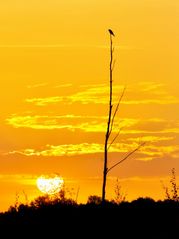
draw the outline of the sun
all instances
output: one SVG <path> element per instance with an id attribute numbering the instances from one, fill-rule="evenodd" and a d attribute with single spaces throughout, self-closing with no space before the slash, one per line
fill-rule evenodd
<path id="1" fill-rule="evenodd" d="M 63 178 L 59 176 L 56 174 L 54 175 L 43 175 L 39 177 L 38 176 L 37 183 L 37 187 L 42 193 L 51 195 L 54 194 L 58 193 L 61 189 L 64 183 L 64 182 Z"/>

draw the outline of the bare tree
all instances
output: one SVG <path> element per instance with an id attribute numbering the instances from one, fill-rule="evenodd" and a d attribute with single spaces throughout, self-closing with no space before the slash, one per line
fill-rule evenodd
<path id="1" fill-rule="evenodd" d="M 109 73 L 109 107 L 108 116 L 107 127 L 105 136 L 104 153 L 104 162 L 103 175 L 102 194 L 102 203 L 106 202 L 105 201 L 106 193 L 106 184 L 107 176 L 108 172 L 118 165 L 124 161 L 135 152 L 142 146 L 146 143 L 143 143 L 139 144 L 139 146 L 132 151 L 130 152 L 122 159 L 108 169 L 108 151 L 111 146 L 117 138 L 119 136 L 121 129 L 119 129 L 119 131 L 116 135 L 111 141 L 109 144 L 109 140 L 112 132 L 115 119 L 117 113 L 119 109 L 119 107 L 125 91 L 125 88 L 124 88 L 122 93 L 114 110 L 113 109 L 113 71 L 115 63 L 113 56 L 114 51 L 113 42 L 114 32 L 110 29 L 109 28 L 110 44 L 110 54 Z"/>

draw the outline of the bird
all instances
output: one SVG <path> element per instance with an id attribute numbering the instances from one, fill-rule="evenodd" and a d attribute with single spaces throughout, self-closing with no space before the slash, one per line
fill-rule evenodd
<path id="1" fill-rule="evenodd" d="M 112 30 L 110 29 L 108 29 L 109 33 L 114 36 L 115 36 Z"/>

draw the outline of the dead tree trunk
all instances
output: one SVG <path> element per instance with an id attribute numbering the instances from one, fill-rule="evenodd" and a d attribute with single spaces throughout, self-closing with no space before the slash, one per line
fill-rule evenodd
<path id="1" fill-rule="evenodd" d="M 110 73 L 109 78 L 110 76 L 110 82 L 109 103 L 109 110 L 108 117 L 107 128 L 105 137 L 104 152 L 104 162 L 103 179 L 102 196 L 102 201 L 104 204 L 105 200 L 105 196 L 106 192 L 105 193 L 106 183 L 107 175 L 108 167 L 107 169 L 108 157 L 108 142 L 111 131 L 112 107 L 112 102 L 113 90 L 112 86 L 113 70 L 113 43 L 112 39 L 113 35 L 109 30 L 110 36 L 110 67 L 109 69 Z"/>
<path id="2" fill-rule="evenodd" d="M 119 131 L 116 135 L 111 141 L 109 145 L 108 146 L 110 136 L 112 132 L 113 128 L 113 126 L 116 114 L 117 114 L 122 98 L 124 94 L 125 88 L 124 89 L 122 93 L 116 106 L 114 111 L 112 110 L 113 106 L 113 71 L 114 67 L 113 52 L 114 54 L 113 40 L 114 34 L 112 30 L 110 29 L 109 28 L 110 40 L 110 52 L 109 75 L 109 107 L 108 116 L 107 127 L 105 136 L 104 151 L 104 162 L 103 175 L 102 194 L 102 204 L 106 203 L 105 202 L 106 194 L 106 186 L 107 176 L 108 172 L 118 165 L 126 160 L 130 156 L 135 152 L 140 149 L 140 147 L 144 145 L 146 143 L 144 142 L 140 144 L 133 150 L 127 154 L 127 155 L 112 166 L 109 169 L 108 166 L 108 151 L 110 147 L 114 142 L 117 138 L 119 134 L 121 129 L 119 129 Z"/>

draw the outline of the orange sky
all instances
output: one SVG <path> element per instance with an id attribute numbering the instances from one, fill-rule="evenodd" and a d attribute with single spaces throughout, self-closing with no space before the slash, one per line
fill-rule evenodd
<path id="1" fill-rule="evenodd" d="M 111 148 L 109 155 L 109 165 L 112 165 L 123 157 L 141 141 L 147 141 L 146 145 L 131 158 L 110 172 L 107 185 L 107 196 L 110 200 L 114 196 L 114 188 L 117 177 L 120 181 L 123 191 L 127 193 L 127 199 L 131 200 L 140 196 L 150 196 L 156 199 L 164 198 L 164 193 L 161 181 L 168 183 L 173 166 L 179 176 L 179 119 L 178 115 L 179 99 L 179 73 L 178 68 L 179 48 L 178 44 L 179 36 L 179 5 L 178 0 L 127 0 L 123 1 L 113 0 L 60 0 L 47 0 L 43 1 L 37 0 L 26 1 L 22 0 L 7 0 L 0 3 L 0 101 L 1 112 L 0 119 L 0 130 L 1 134 L 0 149 L 0 210 L 5 210 L 15 202 L 16 194 L 20 194 L 20 200 L 24 203 L 26 193 L 29 200 L 41 194 L 36 187 L 36 179 L 42 174 L 50 174 L 56 172 L 63 176 L 68 188 L 74 188 L 74 198 L 79 188 L 78 200 L 85 202 L 89 195 L 101 194 L 103 162 L 103 148 L 108 110 L 109 36 L 107 29 L 112 28 L 116 35 L 114 41 L 116 62 L 114 72 L 114 97 L 115 103 L 125 85 L 126 90 L 120 110 L 117 115 L 114 131 L 114 137 L 119 127 L 124 127 L 120 135 Z"/>

